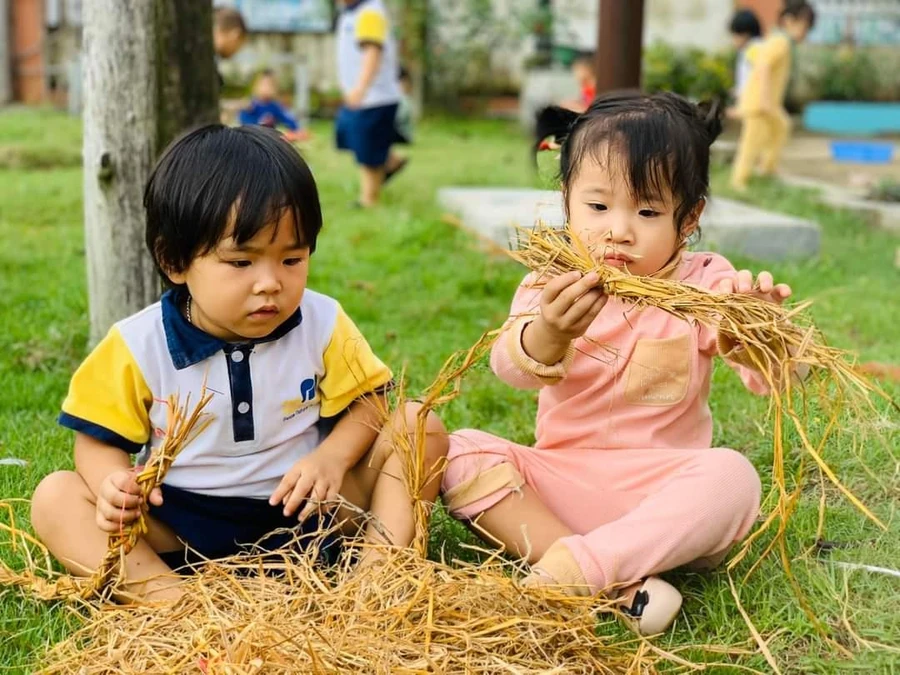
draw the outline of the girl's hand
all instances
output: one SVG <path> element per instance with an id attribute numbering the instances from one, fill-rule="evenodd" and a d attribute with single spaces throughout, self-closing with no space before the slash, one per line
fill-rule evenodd
<path id="1" fill-rule="evenodd" d="M 733 276 L 721 280 L 716 286 L 714 290 L 720 293 L 729 293 L 750 294 L 762 300 L 777 304 L 781 304 L 792 295 L 792 290 L 788 284 L 775 284 L 771 273 L 767 271 L 759 272 L 754 285 L 753 274 L 748 270 L 741 270 Z"/>
<path id="2" fill-rule="evenodd" d="M 297 517 L 301 523 L 318 510 L 330 506 L 323 503 L 336 500 L 342 485 L 346 471 L 342 464 L 326 453 L 316 450 L 295 463 L 283 478 L 269 500 L 271 506 L 282 503 L 284 515 L 291 516 L 305 499 L 307 503 Z"/>
<path id="3" fill-rule="evenodd" d="M 599 276 L 594 272 L 583 275 L 579 272 L 571 272 L 555 278 L 548 283 L 542 292 L 539 317 L 534 322 L 536 328 L 553 341 L 560 344 L 569 342 L 583 335 L 606 303 L 608 298 L 598 286 Z"/>
<path id="4" fill-rule="evenodd" d="M 140 496 L 140 488 L 135 480 L 135 472 L 129 469 L 112 472 L 107 476 L 101 484 L 98 492 L 96 506 L 96 521 L 99 528 L 107 532 L 117 532 L 137 519 L 142 511 L 143 501 Z M 163 502 L 161 490 L 156 487 L 150 494 L 149 500 L 152 505 L 159 506 Z"/>

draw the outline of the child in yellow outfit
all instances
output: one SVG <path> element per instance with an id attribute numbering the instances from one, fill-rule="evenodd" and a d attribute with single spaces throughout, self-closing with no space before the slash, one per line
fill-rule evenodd
<path id="1" fill-rule="evenodd" d="M 739 114 L 743 121 L 742 131 L 732 173 L 732 187 L 743 191 L 757 163 L 761 158 L 763 172 L 769 174 L 774 173 L 790 133 L 790 118 L 784 107 L 783 103 L 790 76 L 792 61 L 792 45 L 803 41 L 815 22 L 815 11 L 807 2 L 792 2 L 781 13 L 778 29 L 772 31 L 761 43 L 754 45 L 748 50 L 747 59 L 751 66 L 751 72 L 738 101 Z"/>

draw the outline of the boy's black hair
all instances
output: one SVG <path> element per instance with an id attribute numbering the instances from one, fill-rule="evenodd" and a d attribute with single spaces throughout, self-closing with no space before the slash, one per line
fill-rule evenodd
<path id="1" fill-rule="evenodd" d="M 746 35 L 752 38 L 759 38 L 762 34 L 761 26 L 756 14 L 752 10 L 744 9 L 736 12 L 733 17 L 729 26 L 730 33 L 737 35 Z"/>
<path id="2" fill-rule="evenodd" d="M 814 27 L 816 18 L 816 14 L 814 9 L 811 4 L 803 0 L 787 0 L 784 7 L 781 12 L 780 16 L 780 20 L 788 16 L 800 19 L 806 20 L 810 29 Z"/>
<path id="3" fill-rule="evenodd" d="M 297 240 L 314 251 L 322 223 L 322 215 L 316 183 L 307 165 L 295 148 L 276 131 L 258 126 L 229 127 L 219 124 L 211 124 L 189 132 L 175 141 L 163 152 L 147 183 L 143 201 L 146 212 L 146 244 L 163 278 L 168 279 L 167 272 L 183 273 L 196 258 L 212 251 L 229 231 L 238 245 L 247 242 L 267 226 L 277 221 L 285 208 L 292 211 Z"/>
<path id="4" fill-rule="evenodd" d="M 594 52 L 587 51 L 583 51 L 578 53 L 572 61 L 572 66 L 579 64 L 585 65 L 592 70 L 595 68 L 595 64 L 596 56 Z"/>
<path id="5" fill-rule="evenodd" d="M 580 115 L 558 107 L 546 108 L 538 113 L 536 129 L 536 151 L 544 139 L 552 137 L 560 143 L 560 177 L 564 195 L 568 193 L 584 158 L 591 155 L 608 166 L 614 152 L 623 156 L 622 170 L 636 200 L 655 199 L 668 188 L 675 197 L 675 222 L 679 234 L 689 215 L 707 195 L 709 183 L 710 146 L 722 130 L 721 109 L 718 103 L 693 104 L 680 96 L 667 92 L 647 94 L 636 91 L 618 91 L 604 94 L 594 100 L 586 112 Z"/>
<path id="6" fill-rule="evenodd" d="M 247 26 L 244 18 L 240 11 L 231 7 L 217 7 L 214 12 L 214 25 L 220 30 L 225 31 L 238 30 L 242 35 L 246 35 L 248 32 Z"/>

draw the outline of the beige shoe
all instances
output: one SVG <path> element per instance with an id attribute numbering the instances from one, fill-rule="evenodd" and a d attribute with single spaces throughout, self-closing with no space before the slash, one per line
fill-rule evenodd
<path id="1" fill-rule="evenodd" d="M 670 584 L 657 577 L 648 577 L 642 582 L 623 589 L 618 596 L 617 602 L 622 605 L 622 611 L 631 627 L 638 633 L 645 636 L 663 633 L 671 626 L 680 611 L 682 604 L 682 597 L 679 591 Z"/>

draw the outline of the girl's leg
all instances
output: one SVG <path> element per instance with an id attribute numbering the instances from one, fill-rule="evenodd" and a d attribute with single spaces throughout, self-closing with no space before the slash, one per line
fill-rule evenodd
<path id="1" fill-rule="evenodd" d="M 766 118 L 761 115 L 748 115 L 743 120 L 737 151 L 733 162 L 731 182 L 732 187 L 739 190 L 744 190 L 747 186 L 758 159 L 768 143 L 768 124 Z"/>
<path id="2" fill-rule="evenodd" d="M 57 559 L 74 575 L 88 576 L 99 566 L 108 548 L 108 533 L 101 530 L 96 523 L 96 498 L 78 473 L 70 471 L 59 471 L 45 477 L 37 487 L 32 498 L 31 513 L 32 525 L 37 535 Z M 137 596 L 153 601 L 178 599 L 182 594 L 178 580 L 156 552 L 180 550 L 183 546 L 168 528 L 149 517 L 149 531 L 125 558 L 125 592 L 120 599 L 126 600 Z"/>
<path id="3" fill-rule="evenodd" d="M 548 554 L 550 561 L 541 560 L 540 565 L 554 576 L 558 567 L 563 574 L 571 571 L 571 562 L 575 561 L 582 575 L 581 579 L 566 578 L 566 583 L 585 583 L 595 591 L 614 584 L 628 583 L 687 564 L 705 557 L 719 558 L 750 531 L 758 515 L 760 495 L 760 481 L 755 469 L 745 457 L 733 450 L 665 450 L 609 451 L 600 453 L 610 477 L 609 490 L 616 491 L 626 488 L 643 494 L 639 503 L 621 517 L 591 530 L 564 538 Z"/>
<path id="4" fill-rule="evenodd" d="M 768 143 L 762 158 L 762 170 L 765 175 L 773 175 L 776 171 L 779 165 L 784 148 L 789 139 L 791 127 L 791 122 L 790 117 L 786 111 L 781 110 L 769 118 L 769 125 L 770 131 L 768 139 Z"/>
<path id="5" fill-rule="evenodd" d="M 404 546 L 408 546 L 412 541 L 415 533 L 413 512 L 409 491 L 406 485 L 403 452 L 396 449 L 395 434 L 406 435 L 414 448 L 417 417 L 422 405 L 408 402 L 382 429 L 371 449 L 346 476 L 341 491 L 343 497 L 361 509 L 369 511 L 391 540 L 386 542 L 375 524 L 368 524 L 365 534 L 366 542 Z M 448 446 L 447 432 L 436 415 L 428 413 L 425 427 L 425 445 L 424 478 L 431 478 L 422 488 L 420 496 L 423 501 L 432 503 L 436 502 Z M 338 518 L 348 520 L 347 533 L 354 534 L 359 526 L 356 515 L 349 512 L 339 512 Z"/>

